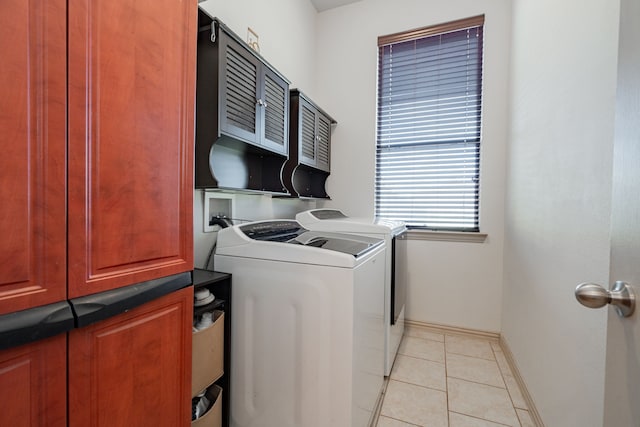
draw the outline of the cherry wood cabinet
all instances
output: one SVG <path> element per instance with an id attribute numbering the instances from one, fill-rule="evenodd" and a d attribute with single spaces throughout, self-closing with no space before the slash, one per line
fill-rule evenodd
<path id="1" fill-rule="evenodd" d="M 18 0 L 1 0 L 0 5 L 0 51 L 2 55 L 0 70 L 0 133 L 2 141 L 2 154 L 0 158 L 0 286 L 0 315 L 66 299 L 65 149 L 66 43 L 66 2 L 62 0 L 49 0 L 45 2 Z"/>
<path id="2" fill-rule="evenodd" d="M 141 306 L 126 313 L 84 328 L 76 329 L 69 333 L 69 372 L 69 427 L 125 426 L 184 427 L 191 425 L 191 347 L 193 304 L 193 287 L 188 287 Z"/>
<path id="3" fill-rule="evenodd" d="M 4 55 L 0 78 L 4 96 L 0 97 L 0 125 L 5 143 L 0 161 L 0 198 L 3 202 L 0 231 L 0 314 L 58 301 L 67 298 L 66 264 L 68 258 L 68 297 L 73 298 L 193 269 L 192 203 L 193 185 L 193 122 L 194 118 L 196 10 L 195 1 L 153 0 L 101 2 L 86 0 L 69 3 L 68 54 L 68 117 L 66 111 L 67 54 L 66 1 L 34 2 L 6 0 L 0 6 L 0 46 Z M 65 205 L 66 175 L 68 172 L 68 212 Z M 157 9 L 172 19 L 158 19 Z M 68 118 L 68 142 L 64 130 Z M 67 259 L 67 217 L 68 213 L 68 255 Z"/>
<path id="4" fill-rule="evenodd" d="M 67 423 L 67 383 L 66 359 L 67 351 L 67 337 L 65 334 L 0 352 L 0 426 L 23 427 L 65 427 Z"/>
<path id="5" fill-rule="evenodd" d="M 0 68 L 0 132 L 3 140 L 0 167 L 0 315 L 8 315 L 73 299 L 193 270 L 193 152 L 197 2 L 193 0 L 111 0 L 1 0 L 0 5 L 0 47 L 3 59 Z M 71 426 L 148 425 L 187 426 L 190 419 L 191 336 L 192 288 L 186 288 L 104 321 L 83 328 L 0 351 L 0 426 L 66 426 L 68 403 Z M 138 422 L 140 402 L 153 422 Z M 73 369 L 67 386 L 67 365 Z"/>
<path id="6" fill-rule="evenodd" d="M 193 270 L 193 165 L 195 69 L 197 10 L 195 1 L 156 0 L 116 1 L 77 0 L 69 4 L 69 74 L 68 153 L 69 297 L 74 298 L 186 271 Z"/>

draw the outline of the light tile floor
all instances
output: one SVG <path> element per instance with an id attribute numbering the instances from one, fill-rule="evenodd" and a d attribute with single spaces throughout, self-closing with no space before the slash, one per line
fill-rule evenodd
<path id="1" fill-rule="evenodd" d="M 407 327 L 388 382 L 376 427 L 410 427 L 414 426 L 435 427 L 535 427 L 527 407 L 502 350 L 497 340 L 439 333 L 419 327 Z"/>

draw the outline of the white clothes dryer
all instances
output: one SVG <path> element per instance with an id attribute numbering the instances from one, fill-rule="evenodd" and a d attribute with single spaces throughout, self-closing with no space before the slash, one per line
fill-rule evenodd
<path id="1" fill-rule="evenodd" d="M 347 233 L 383 239 L 387 247 L 384 295 L 385 303 L 384 324 L 385 346 L 384 375 L 389 376 L 401 341 L 404 333 L 405 321 L 405 307 L 407 280 L 406 235 L 407 229 L 404 222 L 373 218 L 349 217 L 339 210 L 335 209 L 313 209 L 297 213 L 296 220 L 305 228 L 314 231 Z"/>
<path id="2" fill-rule="evenodd" d="M 249 223 L 226 228 L 219 232 L 215 257 L 216 270 L 232 274 L 231 383 L 231 427 L 366 427 L 370 425 L 382 394 L 384 349 L 384 277 L 385 247 L 381 239 L 324 232 L 310 232 L 292 220 L 274 220 Z"/>

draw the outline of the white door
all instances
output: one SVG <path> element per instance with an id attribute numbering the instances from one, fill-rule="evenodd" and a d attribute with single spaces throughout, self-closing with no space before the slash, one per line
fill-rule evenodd
<path id="1" fill-rule="evenodd" d="M 613 176 L 612 223 L 610 282 L 621 281 L 629 282 L 640 298 L 640 0 L 621 0 L 621 13 L 618 68 Z M 640 307 L 631 317 L 620 318 L 613 308 L 609 308 L 608 319 L 605 388 L 604 427 L 640 427 Z"/>

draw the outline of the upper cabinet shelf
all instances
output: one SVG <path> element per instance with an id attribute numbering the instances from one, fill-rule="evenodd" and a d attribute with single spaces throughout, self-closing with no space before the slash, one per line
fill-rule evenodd
<path id="1" fill-rule="evenodd" d="M 330 147 L 332 127 L 337 123 L 303 93 L 297 89 L 291 89 L 290 94 L 290 106 L 291 110 L 290 119 L 289 159 L 286 164 L 283 175 L 286 188 L 294 197 L 328 198 L 325 188 L 325 183 L 330 171 Z"/>
<path id="2" fill-rule="evenodd" d="M 289 194 L 281 179 L 281 171 L 288 157 L 289 143 L 289 82 L 218 19 L 199 9 L 196 111 L 196 146 L 195 179 L 196 188 L 218 188 L 266 192 L 278 194 Z"/>

